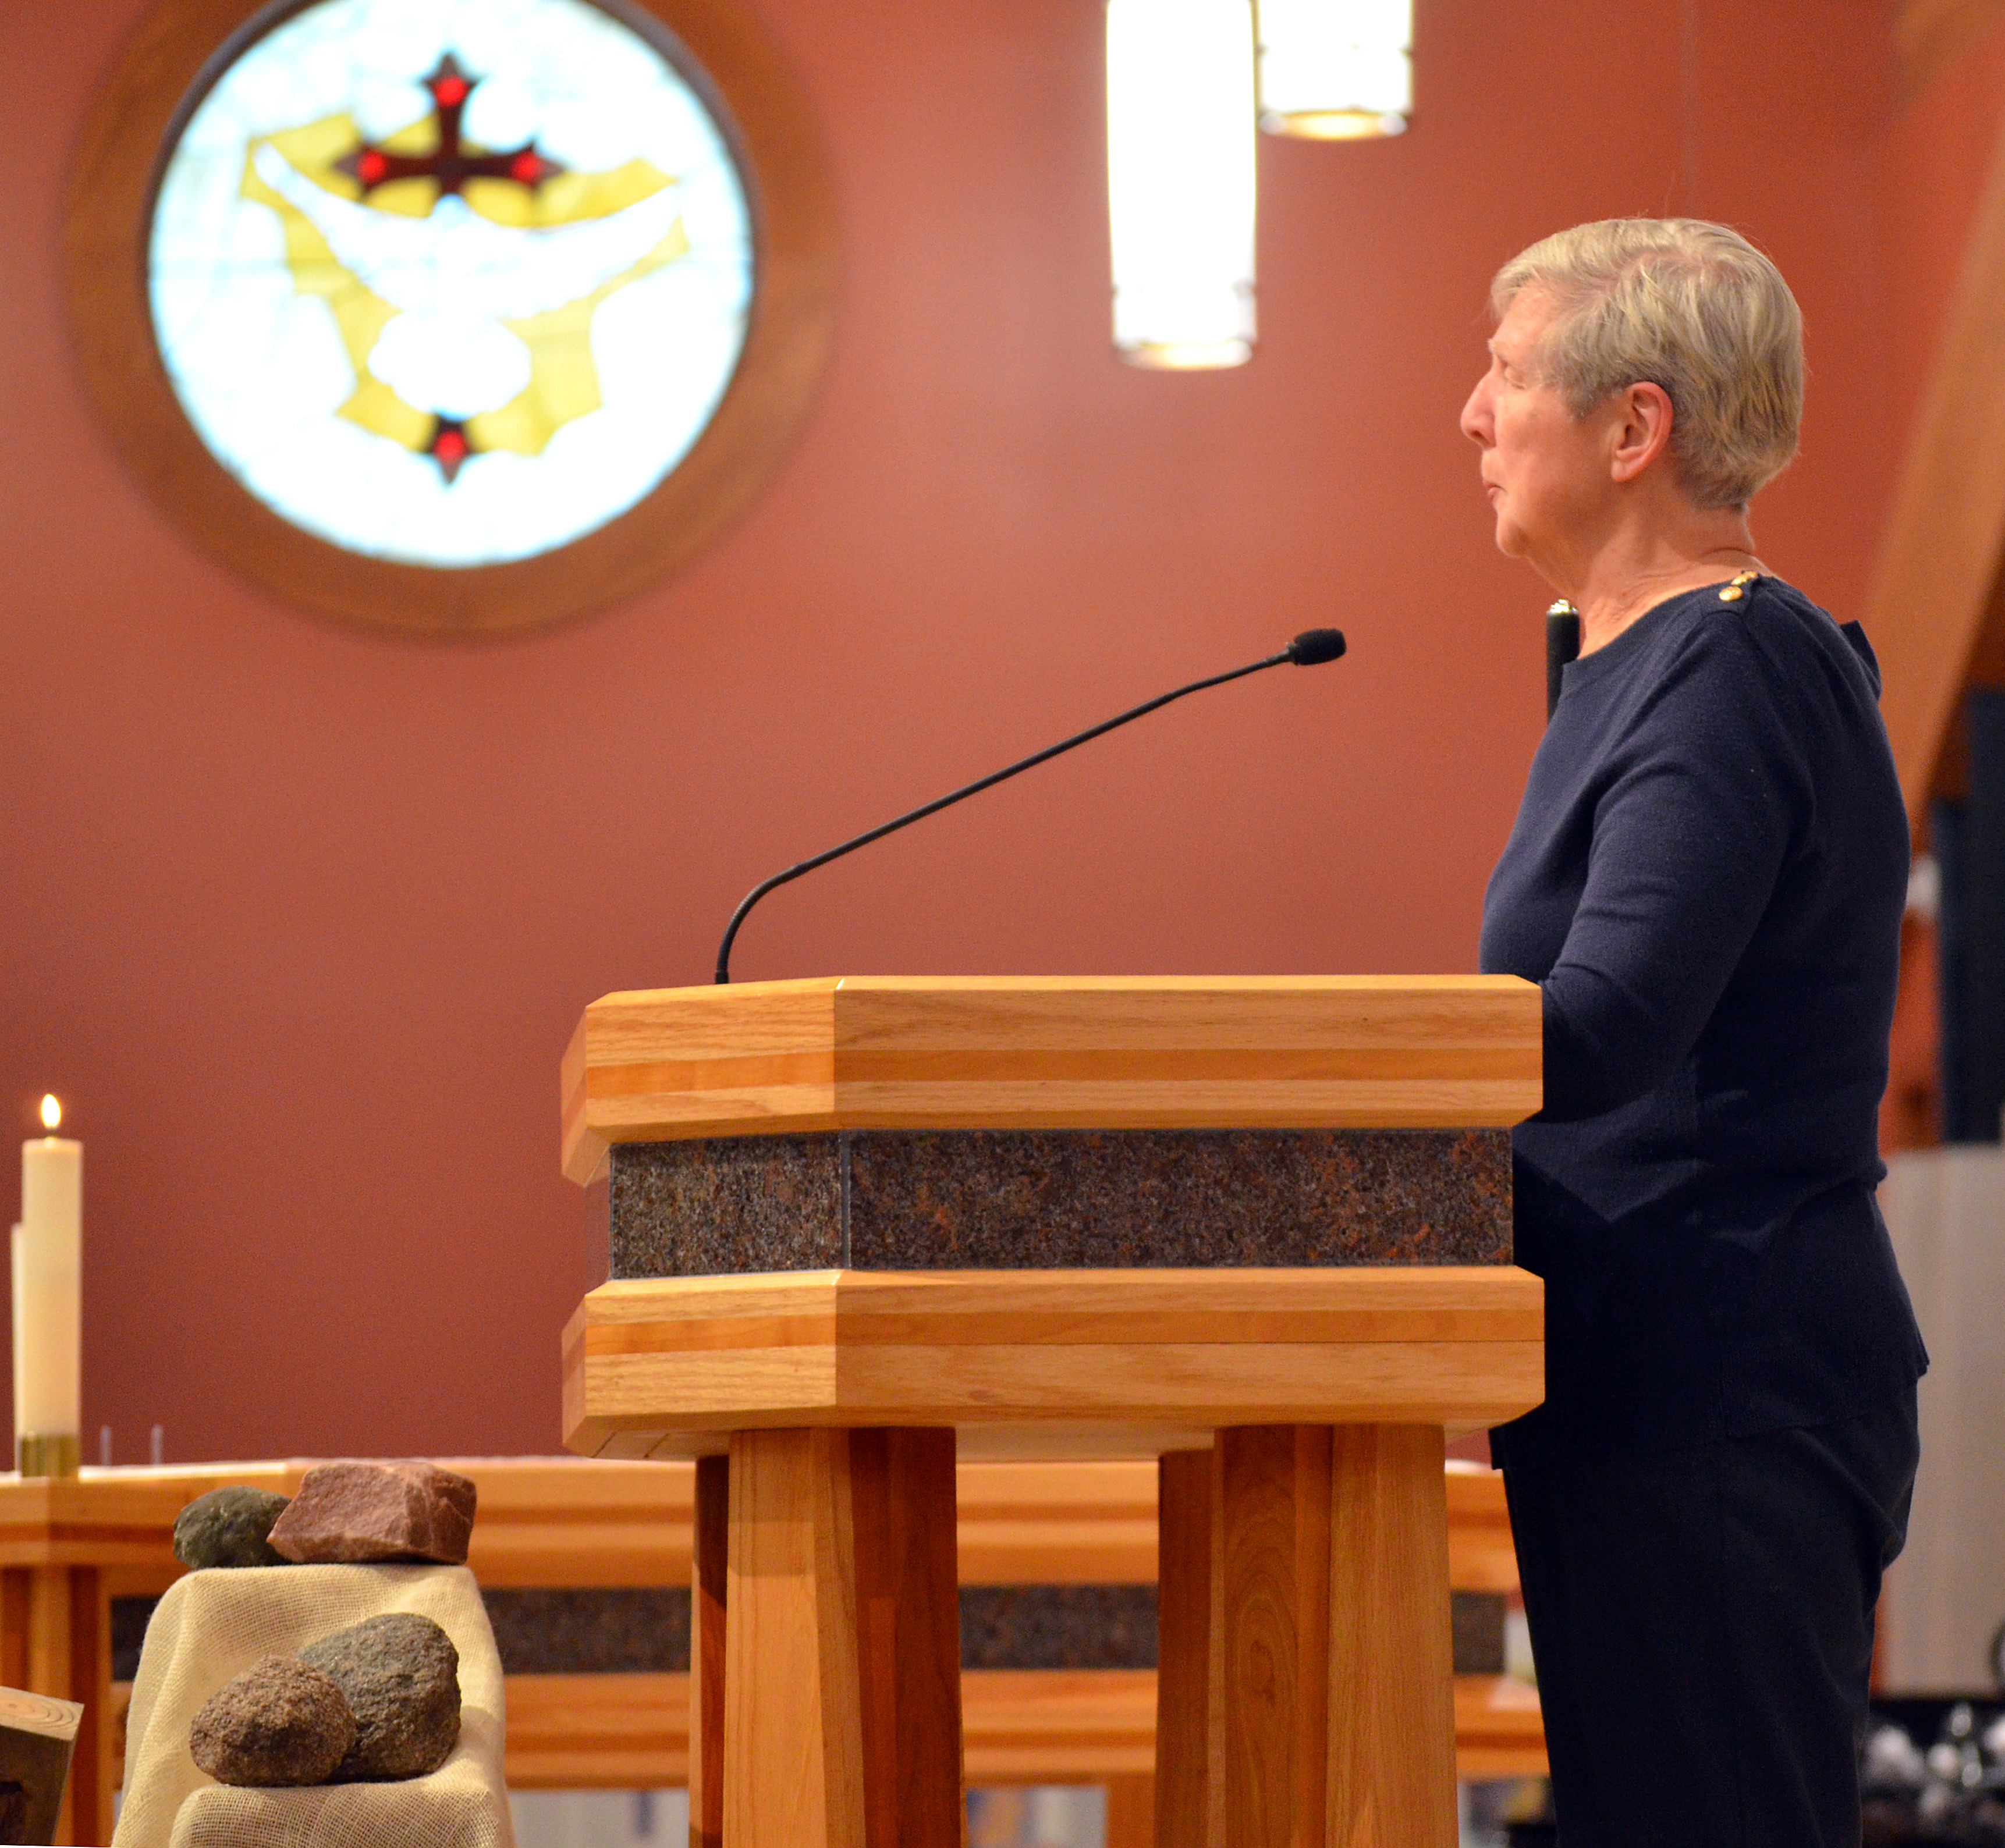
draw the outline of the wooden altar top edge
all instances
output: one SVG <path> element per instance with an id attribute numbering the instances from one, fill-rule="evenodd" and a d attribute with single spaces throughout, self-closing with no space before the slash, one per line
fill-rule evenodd
<path id="1" fill-rule="evenodd" d="M 1267 977 L 843 977 L 612 993 L 588 1006 L 563 1059 L 564 1171 L 581 1185 L 595 1176 L 611 1143 L 862 1128 L 1508 1127 L 1540 1108 L 1542 1019 L 1538 988 L 1511 976 L 1294 976 Z"/>
<path id="2" fill-rule="evenodd" d="M 688 1584 L 693 1515 L 693 1469 L 686 1461 L 604 1461 L 568 1455 L 437 1459 L 478 1482 L 480 1504 L 469 1564 L 489 1587 L 625 1587 Z M 1157 1471 L 1153 1462 L 960 1463 L 957 1472 L 962 1583 L 1144 1583 L 1157 1576 Z M 290 1493 L 317 1458 L 296 1457 L 86 1470 L 79 1479 L 25 1478 L 0 1472 L 0 1566 L 91 1566 L 111 1573 L 112 1596 L 156 1593 L 184 1571 L 170 1552 L 173 1520 L 188 1500 L 213 1488 L 241 1483 Z M 1448 1465 L 1452 1583 L 1462 1589 L 1512 1591 L 1518 1583 L 1500 1475 L 1474 1464 Z"/>

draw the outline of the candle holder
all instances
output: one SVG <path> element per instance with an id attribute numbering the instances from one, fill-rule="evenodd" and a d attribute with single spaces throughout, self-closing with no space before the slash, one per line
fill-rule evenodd
<path id="1" fill-rule="evenodd" d="M 75 1478 L 80 1474 L 81 1450 L 79 1436 L 75 1433 L 20 1433 L 16 1439 L 18 1474 L 23 1478 Z"/>

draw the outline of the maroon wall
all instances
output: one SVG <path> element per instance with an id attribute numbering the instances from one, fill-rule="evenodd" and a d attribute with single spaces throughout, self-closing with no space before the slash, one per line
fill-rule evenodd
<path id="1" fill-rule="evenodd" d="M 1531 237 L 1584 217 L 1670 209 L 1731 219 L 1777 255 L 1808 314 L 1814 387 L 1803 461 L 1757 510 L 1764 556 L 1845 615 L 1858 599 L 1934 307 L 1953 270 L 1887 268 L 1960 236 L 2005 82 L 1995 46 L 1958 77 L 1954 111 L 1894 117 L 1883 0 L 1699 0 L 1696 43 L 1680 44 L 1677 9 L 1640 0 L 1559 0 L 1536 11 L 1421 5 L 1415 127 L 1384 146 L 1263 147 L 1259 356 L 1240 371 L 1178 377 L 1124 369 L 1108 350 L 1098 35 L 1095 0 L 758 0 L 820 107 L 838 181 L 847 264 L 838 356 L 806 436 L 750 515 L 692 569 L 638 601 L 553 633 L 496 646 L 406 646 L 330 628 L 246 591 L 166 524 L 123 479 L 79 391 L 60 307 L 56 258 L 62 175 L 92 89 L 139 10 L 132 0 L 16 9 L 0 40 L 10 150 L 0 204 L 6 575 L 0 598 L 0 1087 L 23 1125 L 45 1088 L 63 1094 L 88 1148 L 86 1416 L 135 1461 L 157 1420 L 174 1457 L 282 1452 L 538 1450 L 558 1443 L 557 1334 L 588 1278 L 587 1200 L 557 1176 L 556 1061 L 582 1004 L 609 988 L 700 981 L 731 905 L 766 871 L 1111 710 L 1329 621 L 1350 631 L 1351 658 L 1312 675 L 1277 675 L 1175 710 L 771 900 L 741 940 L 743 977 L 834 972 L 1452 970 L 1473 966 L 1480 896 L 1540 723 L 1540 584 L 1496 556 L 1455 412 L 1480 365 L 1487 275 Z"/>

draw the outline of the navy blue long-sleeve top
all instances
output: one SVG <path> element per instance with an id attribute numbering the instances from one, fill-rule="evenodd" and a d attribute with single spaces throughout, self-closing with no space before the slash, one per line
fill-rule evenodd
<path id="1" fill-rule="evenodd" d="M 1544 1015 L 1544 1108 L 1514 1134 L 1517 1261 L 1547 1280 L 1547 1403 L 1499 1435 L 1498 1451 L 1546 1438 L 1659 1448 L 1842 1418 L 1881 1404 L 1913 1383 L 1927 1362 L 1877 1208 L 1877 1109 L 1884 1085 L 1909 849 L 1905 812 L 1877 703 L 1877 665 L 1857 624 L 1841 626 L 1789 584 L 1762 577 L 1726 600 L 1716 585 L 1673 596 L 1564 672 L 1563 689 L 1485 901 L 1480 967 L 1540 983 Z"/>

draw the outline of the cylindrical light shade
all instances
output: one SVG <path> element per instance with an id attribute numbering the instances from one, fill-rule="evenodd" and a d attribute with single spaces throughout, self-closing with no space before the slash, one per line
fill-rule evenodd
<path id="1" fill-rule="evenodd" d="M 1109 0 L 1107 15 L 1109 180 L 1115 343 L 1122 357 L 1139 366 L 1178 370 L 1238 365 L 1250 356 L 1255 331 L 1253 294 L 1256 140 L 1253 26 L 1249 0 Z"/>
<path id="2" fill-rule="evenodd" d="M 1313 139 L 1354 140 L 1402 133 L 1412 107 L 1412 0 L 1258 0 L 1260 125 L 1271 133 Z"/>

